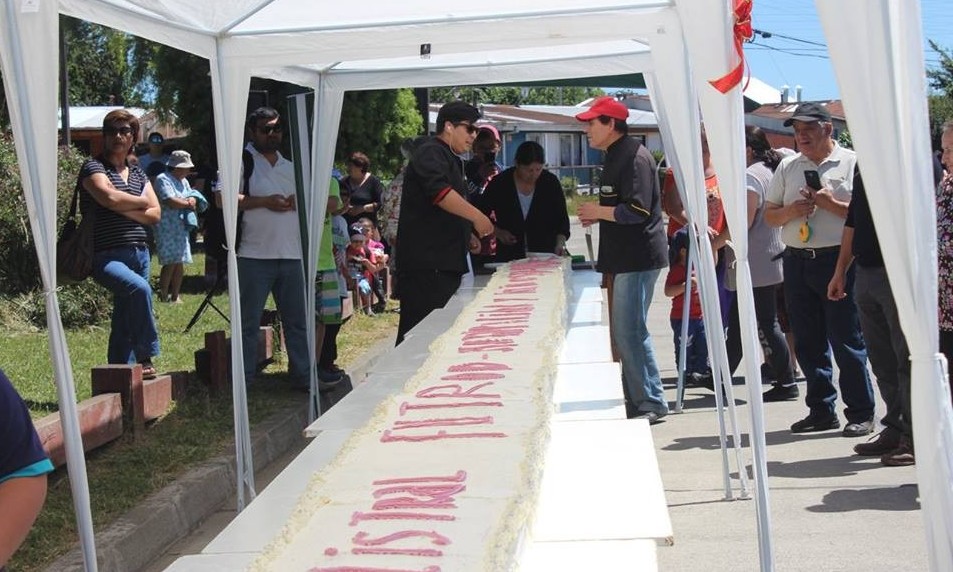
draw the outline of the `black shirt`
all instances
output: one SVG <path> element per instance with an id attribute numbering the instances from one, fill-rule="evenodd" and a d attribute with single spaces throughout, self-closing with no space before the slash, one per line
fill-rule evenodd
<path id="1" fill-rule="evenodd" d="M 363 212 L 356 216 L 346 215 L 345 218 L 350 225 L 363 217 L 367 217 L 377 224 L 377 213 L 381 205 L 384 188 L 383 183 L 375 176 L 371 175 L 361 184 L 355 186 L 349 177 L 343 177 L 341 184 L 341 189 L 346 190 L 349 194 L 349 201 L 352 206 L 363 206 L 372 203 L 376 203 L 377 207 L 373 212 Z"/>
<path id="2" fill-rule="evenodd" d="M 419 145 L 407 166 L 404 178 L 398 227 L 397 244 L 398 272 L 422 270 L 435 270 L 463 274 L 468 270 L 467 257 L 471 223 L 444 210 L 438 204 L 451 189 L 466 197 L 467 185 L 463 175 L 462 161 L 445 142 L 437 138 L 430 138 Z"/>
<path id="3" fill-rule="evenodd" d="M 852 253 L 857 264 L 866 268 L 879 268 L 884 267 L 884 262 L 863 182 L 859 169 L 855 169 L 852 196 L 848 209 L 845 226 L 854 229 L 852 244 Z"/>
<path id="4" fill-rule="evenodd" d="M 636 140 L 626 136 L 611 144 L 606 152 L 606 157 L 600 180 L 600 205 L 616 207 L 620 205 L 639 215 L 632 218 L 638 222 L 628 223 L 600 221 L 600 240 L 597 270 L 601 272 L 615 274 L 659 269 L 667 266 L 667 240 L 662 220 L 659 183 L 655 171 L 655 162 L 650 152 Z"/>

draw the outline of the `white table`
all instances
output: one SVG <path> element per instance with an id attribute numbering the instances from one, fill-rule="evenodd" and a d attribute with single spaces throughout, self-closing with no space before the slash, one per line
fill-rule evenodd
<path id="1" fill-rule="evenodd" d="M 551 433 L 531 541 L 524 545 L 521 560 L 522 570 L 541 571 L 575 569 L 608 570 L 656 570 L 655 546 L 672 542 L 672 532 L 648 424 L 643 421 L 626 421 L 618 365 L 612 362 L 598 273 L 578 272 L 572 274 L 573 291 L 569 301 L 567 334 L 559 360 L 554 388 Z M 462 309 L 486 282 L 486 277 L 477 277 L 474 285 L 465 284 L 446 307 L 433 313 L 409 334 L 403 344 L 376 362 L 365 381 L 304 431 L 314 440 L 200 554 L 179 558 L 168 570 L 172 572 L 216 572 L 243 569 L 255 559 L 285 523 L 312 476 L 332 461 L 353 431 L 365 425 L 378 404 L 399 391 L 427 358 L 430 343 L 451 325 Z"/>

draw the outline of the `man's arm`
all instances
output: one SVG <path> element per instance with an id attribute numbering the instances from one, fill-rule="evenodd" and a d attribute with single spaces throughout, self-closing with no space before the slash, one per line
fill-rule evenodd
<path id="1" fill-rule="evenodd" d="M 814 201 L 817 207 L 828 211 L 842 219 L 846 219 L 849 201 L 841 201 L 835 198 L 829 189 L 825 187 L 820 190 L 813 193 Z"/>
<path id="2" fill-rule="evenodd" d="M 783 206 L 766 200 L 764 216 L 765 222 L 771 226 L 780 227 L 797 218 L 810 216 L 814 211 L 816 207 L 813 201 L 808 199 L 799 199 L 793 203 Z"/>
<path id="3" fill-rule="evenodd" d="M 3 508 L 3 516 L 0 520 L 0 569 L 4 566 L 26 537 L 40 512 L 45 501 L 47 490 L 47 474 L 37 476 L 12 478 L 0 484 L 0 504 Z"/>
<path id="4" fill-rule="evenodd" d="M 448 188 L 439 198 L 435 204 L 442 209 L 449 213 L 470 221 L 473 225 L 475 230 L 481 238 L 489 235 L 494 232 L 494 227 L 492 221 L 478 209 L 465 200 L 459 193 L 451 188 Z"/>
<path id="5" fill-rule="evenodd" d="M 838 257 L 833 275 L 828 286 L 828 298 L 833 301 L 841 300 L 847 296 L 846 287 L 846 273 L 854 258 L 852 251 L 852 244 L 854 232 L 853 228 L 845 225 L 842 232 L 842 238 Z"/>

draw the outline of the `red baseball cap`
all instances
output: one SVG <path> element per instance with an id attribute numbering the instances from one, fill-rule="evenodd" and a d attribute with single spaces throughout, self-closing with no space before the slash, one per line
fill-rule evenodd
<path id="1" fill-rule="evenodd" d="M 587 121 L 601 116 L 605 116 L 620 120 L 627 120 L 630 112 L 626 106 L 611 96 L 604 96 L 596 99 L 588 110 L 576 115 L 575 118 L 580 121 Z"/>

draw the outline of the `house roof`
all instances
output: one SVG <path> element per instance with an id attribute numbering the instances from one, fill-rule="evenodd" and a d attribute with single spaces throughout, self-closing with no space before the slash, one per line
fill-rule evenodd
<path id="1" fill-rule="evenodd" d="M 515 126 L 519 125 L 521 129 L 530 127 L 539 131 L 582 131 L 582 124 L 574 116 L 584 111 L 587 106 L 582 104 L 558 106 L 550 105 L 527 105 L 521 106 L 484 104 L 480 106 L 484 122 L 493 123 L 501 132 L 514 131 Z M 627 123 L 631 128 L 657 129 L 658 125 L 655 113 L 630 108 Z M 441 103 L 431 103 L 429 123 L 434 125 Z"/>
<path id="2" fill-rule="evenodd" d="M 765 104 L 750 113 L 751 115 L 768 119 L 772 119 L 785 120 L 791 116 L 796 108 L 801 102 L 788 102 L 782 103 Z M 846 118 L 841 100 L 824 100 L 816 102 L 825 105 L 834 120 L 845 122 Z"/>
<path id="3" fill-rule="evenodd" d="M 120 109 L 125 109 L 140 119 L 150 112 L 142 108 L 118 106 L 69 106 L 69 118 L 70 128 L 74 130 L 79 129 L 101 129 L 104 117 L 112 111 Z M 57 128 L 62 128 L 61 117 L 61 110 L 58 110 Z"/>

